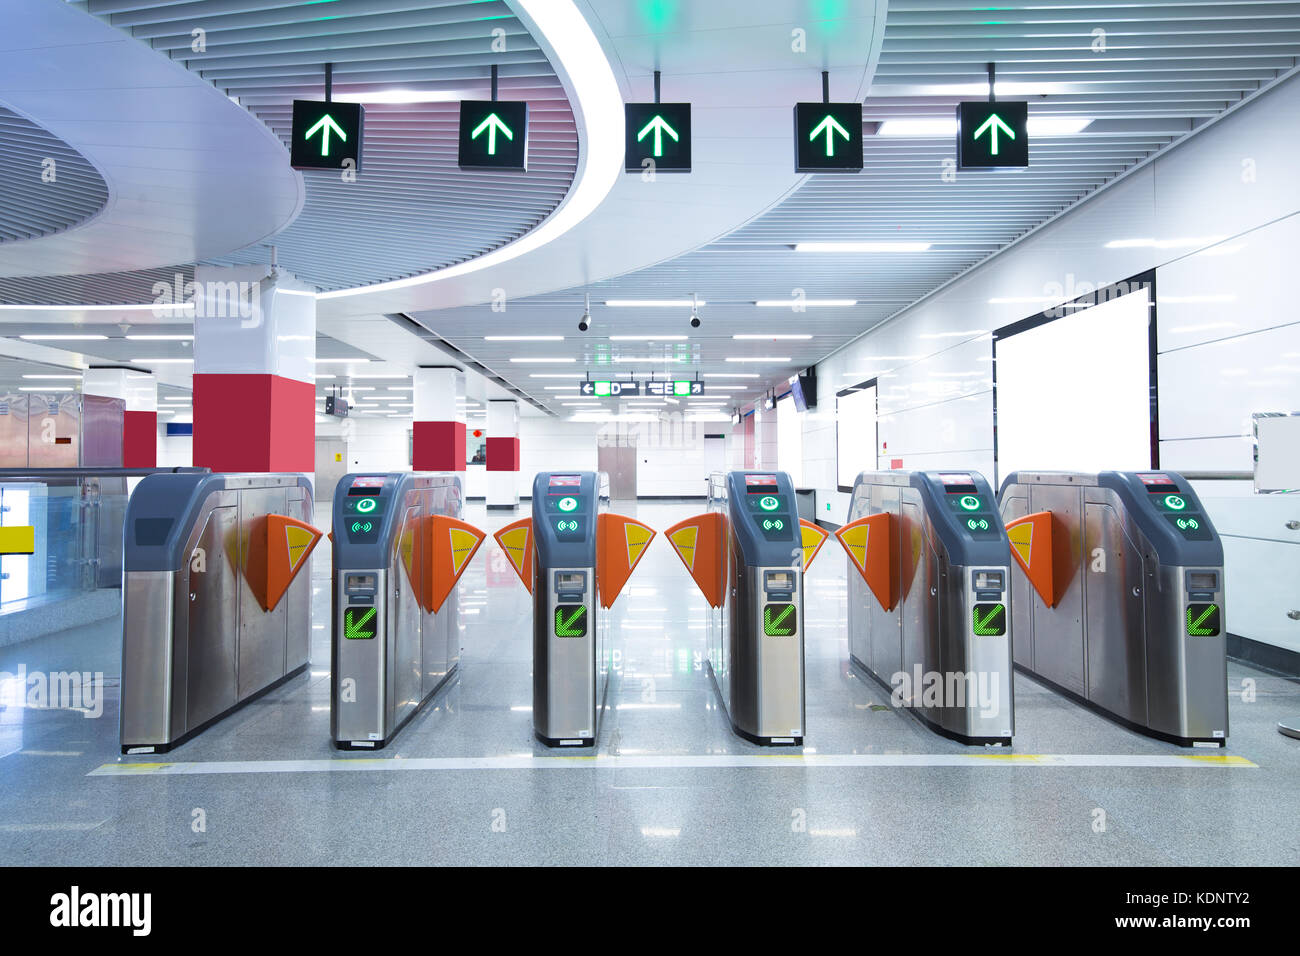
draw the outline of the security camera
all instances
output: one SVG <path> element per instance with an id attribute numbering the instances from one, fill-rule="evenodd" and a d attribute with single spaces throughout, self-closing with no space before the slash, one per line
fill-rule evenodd
<path id="1" fill-rule="evenodd" d="M 691 327 L 695 328 L 699 328 L 702 323 L 697 313 L 692 313 L 691 317 L 690 322 Z"/>
<path id="2" fill-rule="evenodd" d="M 578 324 L 579 331 L 584 332 L 589 329 L 590 321 L 590 313 L 584 313 Z"/>
<path id="3" fill-rule="evenodd" d="M 690 324 L 692 328 L 699 328 L 702 324 L 698 314 L 698 299 L 696 293 L 692 293 L 692 304 Z"/>

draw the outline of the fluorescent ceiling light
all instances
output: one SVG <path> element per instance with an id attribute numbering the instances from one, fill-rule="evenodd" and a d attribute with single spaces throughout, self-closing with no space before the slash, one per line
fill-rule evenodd
<path id="1" fill-rule="evenodd" d="M 693 306 L 704 307 L 707 303 L 702 299 L 695 300 L 687 299 L 615 299 L 604 301 L 604 305 L 610 307 L 674 308 L 689 308 Z"/>
<path id="2" fill-rule="evenodd" d="M 195 306 L 191 302 L 171 304 L 124 304 L 120 305 L 86 304 L 53 305 L 47 304 L 0 304 L 0 310 L 29 311 L 146 311 L 169 311 L 191 309 Z"/>
<path id="3" fill-rule="evenodd" d="M 59 374 L 23 374 L 22 379 L 43 380 L 67 380 L 80 381 L 84 377 L 81 375 Z"/>
<path id="4" fill-rule="evenodd" d="M 743 357 L 727 357 L 724 361 L 731 362 L 737 362 L 756 363 L 760 362 L 769 363 L 789 363 L 792 359 L 788 357 L 755 356 L 753 357 L 745 356 Z"/>
<path id="5" fill-rule="evenodd" d="M 916 118 L 885 120 L 876 132 L 878 136 L 928 137 L 946 137 L 955 136 L 957 132 L 957 119 L 953 118 Z M 1071 135 L 1079 133 L 1095 120 L 1091 117 L 1031 117 L 1027 120 L 1027 131 L 1032 136 L 1048 136 Z"/>
<path id="6" fill-rule="evenodd" d="M 375 379 L 408 379 L 412 376 L 408 374 L 393 374 L 365 373 L 357 375 L 349 375 L 348 377 L 368 380 Z"/>
<path id="7" fill-rule="evenodd" d="M 129 340 L 146 341 L 193 341 L 194 335 L 174 334 L 142 334 L 136 335 L 128 334 L 124 337 Z"/>
<path id="8" fill-rule="evenodd" d="M 574 363 L 577 359 L 570 357 L 513 357 L 508 360 L 512 363 L 526 363 L 549 364 Z"/>
<path id="9" fill-rule="evenodd" d="M 665 334 L 667 335 L 612 335 L 608 337 L 610 341 L 649 342 L 658 341 L 681 341 L 686 340 L 690 337 L 686 335 Z"/>
<path id="10" fill-rule="evenodd" d="M 706 378 L 710 377 L 719 378 L 744 378 L 751 379 L 761 377 L 756 373 L 706 373 Z"/>
<path id="11" fill-rule="evenodd" d="M 640 357 L 622 356 L 615 356 L 612 362 L 619 363 L 649 364 L 664 363 L 676 363 L 689 362 L 692 357 L 688 355 L 669 355 L 665 356 Z"/>
<path id="12" fill-rule="evenodd" d="M 336 364 L 339 363 L 368 363 L 372 360 L 368 358 L 315 358 L 313 361 L 318 364 L 332 363 Z"/>
<path id="13" fill-rule="evenodd" d="M 806 340 L 814 337 L 810 334 L 737 334 L 732 336 L 733 340 Z"/>
<path id="14" fill-rule="evenodd" d="M 70 386 L 62 386 L 52 385 L 50 386 L 36 386 L 20 387 L 18 390 L 28 392 L 70 392 L 74 389 Z"/>
<path id="15" fill-rule="evenodd" d="M 138 357 L 129 359 L 132 363 L 149 364 L 192 364 L 195 360 L 191 358 L 142 358 Z"/>
<path id="16" fill-rule="evenodd" d="M 516 336 L 504 335 L 498 336 L 485 336 L 484 341 L 564 341 L 566 336 L 560 335 L 518 335 Z"/>
<path id="17" fill-rule="evenodd" d="M 344 387 L 344 390 L 351 392 L 375 391 L 375 387 L 371 386 L 353 386 L 349 385 Z"/>
<path id="18" fill-rule="evenodd" d="M 407 104 L 456 102 L 471 97 L 467 91 L 428 91 L 397 89 L 384 90 L 355 93 L 332 93 L 332 99 L 339 102 L 369 104 Z"/>
<path id="19" fill-rule="evenodd" d="M 25 334 L 18 337 L 23 340 L 34 341 L 93 341 L 106 340 L 108 336 L 100 334 Z"/>
<path id="20" fill-rule="evenodd" d="M 551 391 L 559 391 L 576 390 L 580 387 L 576 385 L 558 385 L 554 386 L 543 386 L 544 390 Z"/>
<path id="21" fill-rule="evenodd" d="M 1152 238 L 1141 238 L 1114 240 L 1105 243 L 1105 248 L 1153 248 L 1162 249 L 1195 248 L 1201 246 L 1213 245 L 1223 241 L 1225 237 L 1221 236 L 1177 238 L 1157 240 Z"/>
<path id="22" fill-rule="evenodd" d="M 754 305 L 758 307 L 784 308 L 815 307 L 849 307 L 857 305 L 857 300 L 851 299 L 773 299 L 769 300 L 755 300 Z"/>
<path id="23" fill-rule="evenodd" d="M 858 252 L 921 252 L 929 250 L 933 243 L 921 241 L 863 241 L 859 242 L 799 242 L 794 245 L 795 252 L 853 253 Z"/>
<path id="24" fill-rule="evenodd" d="M 529 378 L 546 379 L 583 379 L 587 377 L 584 373 L 530 373 Z"/>
<path id="25" fill-rule="evenodd" d="M 362 295 L 368 296 L 460 277 L 497 266 L 542 247 L 568 232 L 596 210 L 624 174 L 624 98 L 608 59 L 581 10 L 573 0 L 515 0 L 509 11 L 520 19 L 565 76 L 565 91 L 579 128 L 587 131 L 577 172 L 563 203 L 538 226 L 497 250 L 462 263 L 404 279 L 318 294 L 318 301 Z"/>

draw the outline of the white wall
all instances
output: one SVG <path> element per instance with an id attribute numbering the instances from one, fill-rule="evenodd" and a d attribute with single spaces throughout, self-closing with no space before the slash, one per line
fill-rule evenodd
<path id="1" fill-rule="evenodd" d="M 167 436 L 165 424 L 169 421 L 178 421 L 177 416 L 160 416 L 158 423 L 157 453 L 156 461 L 158 467 L 188 467 L 193 465 L 193 436 Z M 188 416 L 179 420 L 189 421 Z"/>
<path id="2" fill-rule="evenodd" d="M 876 376 L 880 377 L 880 439 L 885 458 L 902 458 L 904 468 L 970 467 L 993 479 L 991 331 L 1092 289 L 1157 268 L 1161 464 L 1172 469 L 1250 469 L 1249 412 L 1300 408 L 1300 308 L 1289 280 L 1300 239 L 1300 178 L 1294 174 L 1294 158 L 1300 146 L 1300 78 L 1293 78 L 1071 211 L 1067 215 L 818 365 L 821 395 Z M 1080 394 L 1104 385 L 1105 369 L 1077 369 L 1062 355 L 1061 373 L 1078 377 Z M 818 486 L 829 495 L 832 483 Z"/>
<path id="3" fill-rule="evenodd" d="M 1295 157 L 1300 151 L 1300 76 L 1281 84 L 1085 202 L 1057 220 L 818 365 L 819 398 L 830 409 L 836 389 L 878 376 L 882 462 L 900 457 L 905 469 L 972 468 L 994 481 L 994 457 L 991 331 L 1097 288 L 1156 269 L 1160 464 L 1173 470 L 1251 470 L 1250 412 L 1300 410 L 1300 310 L 1292 278 L 1300 242 L 1300 176 L 1295 175 Z M 1059 373 L 1076 378 L 1080 400 L 1106 384 L 1106 368 L 1079 368 L 1062 354 Z M 842 521 L 847 503 L 836 496 L 832 468 L 817 482 L 818 502 L 837 501 L 835 521 Z M 804 425 L 806 454 L 822 456 L 834 442 L 810 421 Z"/>

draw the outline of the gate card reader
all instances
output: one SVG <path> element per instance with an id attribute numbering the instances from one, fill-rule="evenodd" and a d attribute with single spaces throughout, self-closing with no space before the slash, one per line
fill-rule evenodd
<path id="1" fill-rule="evenodd" d="M 1174 471 L 1097 472 L 1016 472 L 1004 481 L 999 498 L 1016 564 L 1017 618 L 1016 664 L 1070 696 L 1143 733 L 1185 745 L 1223 745 L 1227 738 L 1226 641 L 1223 619 L 1224 583 L 1222 542 L 1189 482 Z"/>
<path id="2" fill-rule="evenodd" d="M 847 523 L 835 533 L 856 572 L 849 579 L 848 622 L 850 660 L 887 689 L 933 731 L 964 743 L 1010 745 L 1014 731 L 1009 546 L 992 490 L 983 477 L 971 471 L 892 471 L 862 472 L 855 481 Z"/>

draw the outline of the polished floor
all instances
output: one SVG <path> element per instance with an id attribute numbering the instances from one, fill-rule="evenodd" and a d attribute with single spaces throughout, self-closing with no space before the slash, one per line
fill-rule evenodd
<path id="1" fill-rule="evenodd" d="M 732 735 L 703 667 L 705 604 L 669 547 L 656 539 L 613 611 L 618 663 L 596 749 L 555 753 L 536 743 L 531 732 L 531 604 L 494 543 L 485 544 L 462 580 L 463 657 L 459 675 L 379 754 L 339 754 L 329 742 L 328 544 L 312 556 L 314 603 L 312 668 L 163 757 L 118 755 L 119 623 L 110 622 L 0 650 L 0 672 L 74 670 L 104 673 L 103 715 L 17 706 L 1 687 L 0 786 L 0 864 L 934 864 L 1297 864 L 1300 858 L 1300 743 L 1275 732 L 1277 720 L 1300 715 L 1300 684 L 1230 663 L 1231 737 L 1227 751 L 1188 750 L 1136 735 L 1017 674 L 1015 747 L 1010 753 L 947 742 L 888 704 L 888 694 L 848 666 L 845 633 L 845 560 L 828 549 L 807 578 L 807 736 L 804 748 L 769 750 Z M 642 503 L 622 509 L 659 529 L 700 509 L 693 504 Z M 518 517 L 471 504 L 465 518 L 490 530 Z"/>

